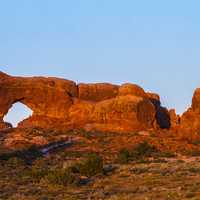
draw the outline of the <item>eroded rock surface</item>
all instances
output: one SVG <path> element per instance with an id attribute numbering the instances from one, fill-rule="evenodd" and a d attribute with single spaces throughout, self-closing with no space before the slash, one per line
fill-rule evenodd
<path id="1" fill-rule="evenodd" d="M 180 119 L 181 131 L 187 132 L 193 134 L 200 134 L 200 88 L 197 88 L 194 93 L 192 100 L 192 104 L 190 108 L 185 112 L 183 114 Z"/>
<path id="2" fill-rule="evenodd" d="M 1 127 L 6 127 L 9 125 L 3 122 L 3 118 L 14 103 L 19 102 L 23 103 L 33 111 L 33 115 L 19 124 L 20 127 L 32 127 L 37 126 L 47 128 L 55 128 L 70 129 L 81 128 L 89 130 L 118 131 L 122 132 L 148 129 L 149 128 L 170 128 L 170 121 L 168 111 L 161 106 L 160 99 L 157 94 L 150 93 L 146 93 L 142 88 L 135 84 L 127 83 L 120 86 L 107 83 L 85 84 L 86 83 L 77 84 L 73 81 L 51 77 L 18 77 L 10 76 L 0 71 L 0 121 Z"/>

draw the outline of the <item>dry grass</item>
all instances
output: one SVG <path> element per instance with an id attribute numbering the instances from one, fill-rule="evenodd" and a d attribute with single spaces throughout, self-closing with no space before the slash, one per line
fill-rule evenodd
<path id="1" fill-rule="evenodd" d="M 155 134 L 149 138 L 142 138 L 136 134 L 118 135 L 114 134 L 102 134 L 98 133 L 90 135 L 83 133 L 79 134 L 67 133 L 72 137 L 78 138 L 78 141 L 71 147 L 53 153 L 45 157 L 36 154 L 31 164 L 26 162 L 27 157 L 26 152 L 6 154 L 6 159 L 0 160 L 0 200 L 80 200 L 130 200 L 184 200 L 188 199 L 195 200 L 200 200 L 200 161 L 199 157 L 192 157 L 193 154 L 188 154 L 185 157 L 178 154 L 174 155 L 169 148 L 172 143 L 168 147 L 166 141 L 170 142 L 170 137 L 165 140 L 162 136 L 157 140 Z M 110 165 L 111 167 L 107 167 L 108 173 L 84 173 L 78 177 L 83 181 L 82 184 L 57 184 L 59 182 L 49 181 L 46 177 L 48 171 L 61 170 L 65 169 L 77 163 L 83 163 L 82 160 L 91 152 L 98 152 L 103 158 L 104 167 Z M 118 153 L 122 148 L 127 148 L 131 154 L 129 156 L 138 155 L 130 159 L 122 164 L 116 162 Z M 147 141 L 160 150 L 156 152 L 154 148 L 150 148 L 146 144 L 139 147 L 137 155 L 131 153 L 141 141 Z M 41 134 L 37 129 L 30 133 L 36 135 Z M 88 165 L 93 162 L 83 162 Z M 58 132 L 53 135 L 59 137 Z M 56 177 L 61 175 L 57 172 Z M 198 148 L 196 142 L 194 147 Z M 100 161 L 100 167 L 103 167 Z"/>

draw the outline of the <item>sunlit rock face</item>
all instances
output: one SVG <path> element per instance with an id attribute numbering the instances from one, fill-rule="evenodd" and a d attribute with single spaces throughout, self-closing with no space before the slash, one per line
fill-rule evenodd
<path id="1" fill-rule="evenodd" d="M 67 118 L 66 112 L 72 104 L 72 97 L 77 97 L 77 88 L 76 84 L 72 81 L 54 78 L 43 78 L 39 77 L 35 78 L 35 77 L 31 78 L 13 77 L 1 73 L 0 76 L 0 118 L 2 118 L 8 111 L 11 106 L 16 102 L 21 102 L 29 107 L 34 113 L 34 115 L 43 115 L 49 117 L 63 118 Z"/>
<path id="2" fill-rule="evenodd" d="M 82 128 L 88 130 L 123 132 L 148 129 L 151 128 L 170 128 L 170 123 L 168 117 L 168 111 L 161 107 L 159 96 L 157 94 L 147 93 L 140 87 L 134 84 L 127 83 L 120 86 L 107 83 L 85 84 L 86 83 L 76 84 L 75 82 L 68 80 L 56 78 L 32 77 L 16 77 L 10 76 L 0 71 L 0 118 L 1 128 L 7 124 L 3 122 L 3 118 L 13 104 L 17 102 L 21 102 L 30 108 L 33 112 L 32 116 L 26 119 L 19 124 L 20 127 L 32 127 L 37 126 L 46 128 L 67 129 Z"/>
<path id="3" fill-rule="evenodd" d="M 118 94 L 119 85 L 115 85 L 107 83 L 103 83 L 89 84 L 81 83 L 79 84 L 78 85 L 78 95 L 79 99 L 90 101 L 92 101 L 96 102 L 112 98 L 116 97 Z"/>
<path id="4" fill-rule="evenodd" d="M 194 93 L 193 96 L 192 100 L 192 104 L 190 108 L 185 112 L 183 114 L 180 119 L 181 128 L 182 132 L 184 130 L 186 132 L 195 133 L 199 135 L 200 133 L 200 88 L 197 88 Z"/>

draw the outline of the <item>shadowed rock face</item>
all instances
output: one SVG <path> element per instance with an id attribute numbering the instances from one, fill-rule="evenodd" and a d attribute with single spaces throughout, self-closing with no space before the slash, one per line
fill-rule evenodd
<path id="1" fill-rule="evenodd" d="M 169 114 L 168 110 L 164 107 L 161 106 L 161 104 L 159 96 L 156 96 L 156 94 L 148 94 L 150 100 L 153 104 L 155 106 L 156 112 L 156 116 L 155 116 L 157 123 L 159 127 L 165 129 L 163 128 L 169 129 L 171 126 L 170 114 Z"/>
<path id="2" fill-rule="evenodd" d="M 164 123 L 168 123 L 169 119 L 164 117 L 168 114 L 168 111 L 163 109 L 160 105 L 159 95 L 147 93 L 140 87 L 134 84 L 129 83 L 119 86 L 106 83 L 86 84 L 82 83 L 77 85 L 75 82 L 57 78 L 31 77 L 16 77 L 10 76 L 4 73 L 0 72 L 0 128 L 8 127 L 8 124 L 4 123 L 2 119 L 14 103 L 21 102 L 29 107 L 33 111 L 33 115 L 29 118 L 21 122 L 19 126 L 23 127 L 40 126 L 46 128 L 60 128 L 64 129 L 81 128 L 89 130 L 112 131 L 117 132 L 141 130 L 155 127 L 155 123 L 157 123 L 157 127 L 168 128 L 168 124 L 163 126 Z"/>

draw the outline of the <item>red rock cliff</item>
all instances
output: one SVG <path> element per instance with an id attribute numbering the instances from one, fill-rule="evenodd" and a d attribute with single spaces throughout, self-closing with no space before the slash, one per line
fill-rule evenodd
<path id="1" fill-rule="evenodd" d="M 182 131 L 193 134 L 200 134 L 200 88 L 197 88 L 193 95 L 191 108 L 190 106 L 187 111 L 183 113 L 183 114 L 180 119 L 180 123 L 181 127 L 180 126 L 181 131 Z"/>
<path id="2" fill-rule="evenodd" d="M 50 128 L 62 128 L 66 129 L 77 128 L 81 128 L 89 130 L 112 131 L 121 131 L 119 132 L 141 130 L 156 127 L 169 128 L 170 124 L 167 110 L 161 107 L 158 94 L 146 93 L 142 88 L 134 84 L 127 83 L 120 86 L 107 83 L 85 84 L 86 83 L 77 84 L 73 81 L 56 78 L 32 77 L 16 77 L 10 76 L 0 71 L 0 128 L 8 127 L 7 123 L 3 122 L 3 118 L 14 103 L 21 102 L 29 107 L 33 111 L 33 115 L 29 118 L 21 122 L 19 126 L 27 127 L 34 126 L 38 126 Z"/>

